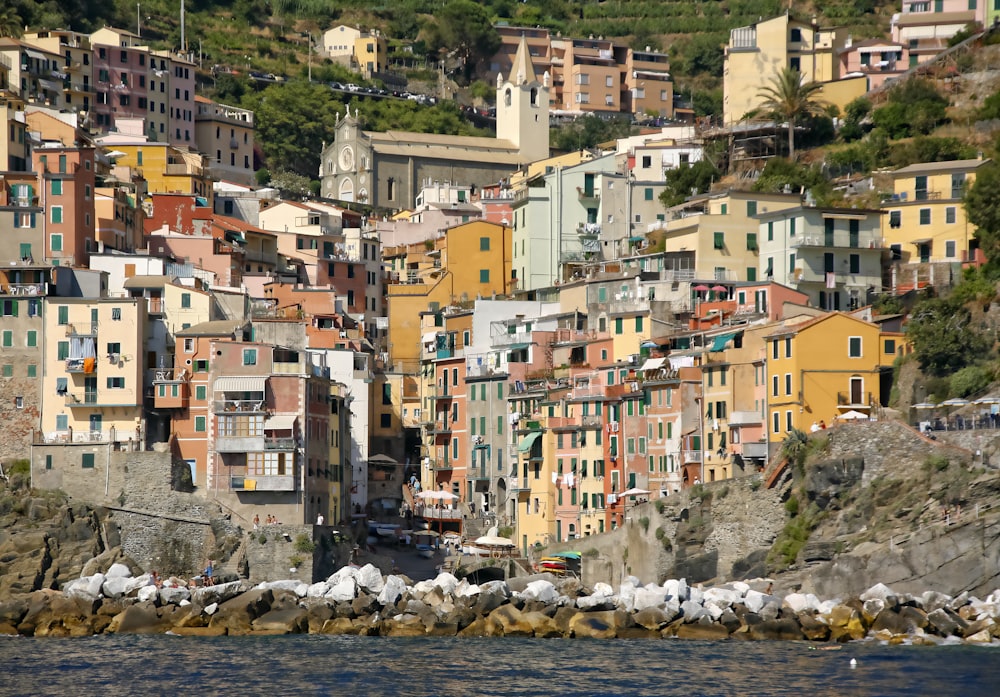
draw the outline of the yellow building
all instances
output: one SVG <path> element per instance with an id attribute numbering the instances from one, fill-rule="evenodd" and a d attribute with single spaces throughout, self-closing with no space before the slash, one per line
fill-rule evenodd
<path id="1" fill-rule="evenodd" d="M 110 134 L 96 139 L 106 150 L 121 153 L 115 160 L 116 166 L 130 172 L 138 170 L 146 181 L 146 192 L 151 193 L 177 193 L 192 194 L 206 199 L 208 207 L 212 207 L 213 188 L 206 156 L 192 150 L 172 146 L 166 143 L 148 141 L 143 137 L 118 134 Z M 119 177 L 126 180 L 130 177 Z"/>
<path id="2" fill-rule="evenodd" d="M 821 83 L 839 80 L 839 53 L 847 44 L 849 33 L 846 27 L 822 29 L 817 24 L 798 21 L 786 14 L 747 26 L 732 29 L 724 60 L 724 123 L 728 125 L 740 120 L 749 112 L 756 110 L 761 104 L 760 91 L 769 85 L 773 77 L 786 67 L 799 70 L 806 82 L 813 81 Z M 839 90 L 831 93 L 830 97 L 843 98 Z"/>
<path id="3" fill-rule="evenodd" d="M 833 312 L 801 322 L 780 327 L 766 337 L 768 431 L 771 442 L 780 442 L 792 428 L 809 433 L 813 423 L 825 422 L 828 426 L 840 415 L 850 411 L 873 415 L 887 396 L 892 364 L 897 352 L 898 334 L 884 335 L 878 326 L 839 312 Z"/>
<path id="4" fill-rule="evenodd" d="M 353 57 L 354 63 L 366 79 L 371 79 L 375 73 L 384 72 L 387 65 L 387 40 L 377 29 L 367 33 L 363 33 L 354 40 Z"/>
<path id="5" fill-rule="evenodd" d="M 676 258 L 679 270 L 690 270 L 694 278 L 712 278 L 722 281 L 758 281 L 759 234 L 760 222 L 757 216 L 802 205 L 799 194 L 772 194 L 735 190 L 722 194 L 710 194 L 696 197 L 668 210 L 667 218 L 651 236 L 653 244 L 663 238 L 665 251 Z"/>
<path id="6" fill-rule="evenodd" d="M 393 369 L 414 373 L 421 359 L 421 335 L 420 314 L 433 307 L 442 308 L 450 304 L 473 302 L 478 296 L 485 297 L 495 294 L 508 294 L 511 288 L 511 229 L 505 225 L 478 220 L 448 228 L 436 245 L 440 255 L 440 267 L 431 269 L 411 283 L 400 282 L 388 285 L 389 351 Z"/>
<path id="7" fill-rule="evenodd" d="M 974 238 L 975 226 L 968 222 L 962 199 L 967 188 L 974 180 L 978 169 L 987 163 L 989 159 L 977 159 L 913 164 L 892 172 L 893 188 L 891 199 L 883 203 L 881 207 L 889 213 L 882 217 L 882 235 L 891 251 L 893 260 L 907 262 L 962 262 L 975 260 L 978 244 Z"/>
<path id="8" fill-rule="evenodd" d="M 147 318 L 146 303 L 139 299 L 103 299 L 45 298 L 44 318 L 41 429 L 47 438 L 69 442 L 144 442 L 143 406 L 144 352 Z"/>
<path id="9" fill-rule="evenodd" d="M 517 480 L 515 484 L 517 497 L 516 540 L 526 556 L 528 549 L 538 544 L 544 545 L 556 540 L 555 487 L 553 481 L 555 470 L 556 435 L 539 421 L 521 421 L 526 430 L 518 434 L 517 459 Z"/>

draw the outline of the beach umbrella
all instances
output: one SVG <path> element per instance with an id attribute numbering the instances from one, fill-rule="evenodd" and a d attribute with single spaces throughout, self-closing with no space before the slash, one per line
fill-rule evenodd
<path id="1" fill-rule="evenodd" d="M 426 490 L 417 494 L 416 497 L 424 500 L 451 501 L 458 499 L 458 496 L 443 490 Z"/>
<path id="2" fill-rule="evenodd" d="M 870 418 L 868 414 L 855 410 L 851 410 L 837 416 L 837 419 L 842 420 L 866 420 Z"/>
<path id="3" fill-rule="evenodd" d="M 936 409 L 938 405 L 934 403 L 925 402 L 921 402 L 911 406 L 912 409 L 923 410 L 929 410 Z"/>
<path id="4" fill-rule="evenodd" d="M 953 407 L 960 407 L 970 405 L 968 404 L 972 403 L 965 399 L 959 398 L 952 398 L 943 402 L 938 406 Z"/>
<path id="5" fill-rule="evenodd" d="M 982 397 L 975 400 L 973 404 L 984 405 L 1000 404 L 1000 396 L 985 396 L 987 397 Z"/>
<path id="6" fill-rule="evenodd" d="M 702 284 L 691 287 L 693 288 L 691 289 L 698 292 L 703 292 L 708 291 L 711 289 L 707 286 Z"/>
<path id="7" fill-rule="evenodd" d="M 623 492 L 619 495 L 623 497 L 630 496 L 643 495 L 647 495 L 651 493 L 650 491 L 642 489 L 636 488 L 631 488 Z"/>
<path id="8" fill-rule="evenodd" d="M 727 292 L 730 290 L 726 287 L 721 285 L 716 285 L 711 288 L 712 291 L 719 292 Z"/>

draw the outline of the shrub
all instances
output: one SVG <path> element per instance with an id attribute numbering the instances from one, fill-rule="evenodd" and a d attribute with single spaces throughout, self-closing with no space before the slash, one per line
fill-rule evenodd
<path id="1" fill-rule="evenodd" d="M 798 497 L 792 496 L 785 502 L 784 507 L 786 511 L 791 517 L 795 517 L 797 515 L 799 508 L 799 502 Z"/>
<path id="2" fill-rule="evenodd" d="M 989 387 L 993 376 L 989 370 L 981 366 L 968 366 L 959 370 L 951 376 L 949 381 L 951 394 L 961 397 L 965 397 L 982 391 Z"/>
<path id="3" fill-rule="evenodd" d="M 948 458 L 944 456 L 935 454 L 927 457 L 923 464 L 924 471 L 930 474 L 946 471 L 950 465 L 950 462 Z"/>
<path id="4" fill-rule="evenodd" d="M 727 496 L 730 490 L 728 484 L 721 487 L 717 493 L 717 497 L 721 500 Z"/>
<path id="5" fill-rule="evenodd" d="M 258 539 L 259 544 L 263 545 L 267 543 L 267 538 L 265 534 L 261 533 L 257 539 Z"/>
<path id="6" fill-rule="evenodd" d="M 654 507 L 658 514 L 662 514 L 664 511 L 666 506 L 665 502 L 661 499 L 657 499 L 654 503 Z"/>
<path id="7" fill-rule="evenodd" d="M 315 549 L 315 543 L 304 533 L 300 533 L 295 540 L 294 547 L 296 551 L 306 553 L 312 553 Z"/>
<path id="8" fill-rule="evenodd" d="M 595 558 L 599 556 L 599 551 L 595 548 L 589 548 L 583 552 L 583 556 L 590 558 Z"/>
<path id="9" fill-rule="evenodd" d="M 666 536 L 666 532 L 664 528 L 660 527 L 658 528 L 657 528 L 655 532 L 655 536 L 657 540 L 661 540 Z"/>
<path id="10" fill-rule="evenodd" d="M 639 524 L 643 529 L 643 530 L 648 532 L 648 529 L 650 521 L 649 517 L 644 516 L 639 519 Z"/>

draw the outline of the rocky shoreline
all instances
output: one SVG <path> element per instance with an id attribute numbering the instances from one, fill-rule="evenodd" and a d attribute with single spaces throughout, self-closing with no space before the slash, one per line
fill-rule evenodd
<path id="1" fill-rule="evenodd" d="M 771 595 L 767 579 L 702 588 L 679 580 L 643 585 L 630 576 L 616 592 L 604 583 L 587 590 L 577 579 L 558 579 L 543 575 L 473 585 L 448 573 L 415 584 L 400 575 L 383 576 L 374 566 L 344 567 L 322 582 L 276 581 L 253 586 L 239 580 L 204 588 L 156 587 L 148 574 L 133 576 L 125 564 L 115 563 L 107 571 L 73 581 L 61 591 L 38 591 L 0 604 L 0 634 L 57 637 L 118 633 L 167 633 L 203 636 L 312 633 L 378 636 L 492 636 L 587 638 L 656 638 L 760 640 L 803 640 L 834 643 L 870 639 L 894 643 L 929 644 L 957 641 L 973 644 L 991 644 L 1000 640 L 1000 590 L 981 600 L 964 593 L 954 598 L 931 590 L 919 596 L 897 594 L 880 583 L 853 599 L 821 601 L 810 594 Z"/>

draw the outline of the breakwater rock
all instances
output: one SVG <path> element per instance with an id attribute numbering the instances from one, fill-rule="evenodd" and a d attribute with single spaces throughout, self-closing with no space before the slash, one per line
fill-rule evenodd
<path id="1" fill-rule="evenodd" d="M 936 643 L 954 638 L 970 643 L 990 644 L 1000 639 L 1000 590 L 982 600 L 967 594 L 951 597 L 931 591 L 919 595 L 897 594 L 881 583 L 847 600 L 821 600 L 810 594 L 771 595 L 767 579 L 709 587 L 689 586 L 683 579 L 643 585 L 631 577 L 616 590 L 603 583 L 587 589 L 576 579 L 561 579 L 543 575 L 474 585 L 445 572 L 432 580 L 413 583 L 403 576 L 381 574 L 374 566 L 344 567 L 322 582 L 307 584 L 295 580 L 268 582 L 253 586 L 241 581 L 196 588 L 171 585 L 170 579 L 159 588 L 149 575 L 133 576 L 124 564 L 114 564 L 106 571 L 72 581 L 60 591 L 38 591 L 0 604 L 0 633 L 39 636 L 84 636 L 103 633 L 168 633 L 202 636 L 307 633 L 395 636 L 490 636 L 624 638 L 671 637 L 697 639 L 847 641 L 873 638 L 893 643 Z"/>

